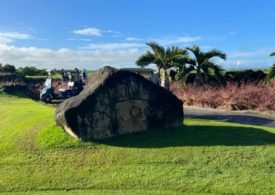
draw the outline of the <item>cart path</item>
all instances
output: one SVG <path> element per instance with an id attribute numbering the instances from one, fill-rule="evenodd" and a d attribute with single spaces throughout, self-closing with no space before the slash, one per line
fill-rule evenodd
<path id="1" fill-rule="evenodd" d="M 223 121 L 236 123 L 253 125 L 257 125 L 262 126 L 271 127 L 275 128 L 275 114 L 268 114 L 258 113 L 250 111 L 230 111 L 215 109 L 194 107 L 184 106 L 184 111 L 185 117 L 190 118 L 195 118 L 206 119 Z"/>

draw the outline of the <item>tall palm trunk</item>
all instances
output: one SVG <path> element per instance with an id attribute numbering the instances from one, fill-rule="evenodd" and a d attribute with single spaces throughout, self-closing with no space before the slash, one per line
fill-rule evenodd
<path id="1" fill-rule="evenodd" d="M 161 79 L 160 68 L 161 70 L 160 65 L 157 64 L 156 67 L 157 65 L 157 74 L 158 80 L 158 84 L 161 85 Z"/>
<path id="2" fill-rule="evenodd" d="M 169 77 L 167 73 L 167 69 L 164 69 L 164 74 L 161 78 L 161 86 L 169 90 L 170 86 L 170 84 Z"/>

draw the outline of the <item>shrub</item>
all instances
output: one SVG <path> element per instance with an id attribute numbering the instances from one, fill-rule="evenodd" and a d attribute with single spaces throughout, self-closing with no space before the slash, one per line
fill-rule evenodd
<path id="1" fill-rule="evenodd" d="M 7 64 L 3 66 L 2 67 L 2 63 L 0 67 L 0 72 L 15 73 L 16 71 L 16 70 L 15 66 L 8 64 Z"/>
<path id="2" fill-rule="evenodd" d="M 19 73 L 24 76 L 42 76 L 47 75 L 47 71 L 43 69 L 39 69 L 35 67 L 31 66 L 25 66 L 27 67 L 22 67 L 18 68 L 17 72 L 18 70 L 18 74 Z"/>
<path id="3" fill-rule="evenodd" d="M 195 106 L 215 108 L 219 108 L 233 110 L 248 110 L 269 111 L 275 111 L 275 82 L 271 83 L 272 84 L 258 83 L 259 84 L 248 83 L 240 85 L 233 83 L 227 84 L 224 88 L 223 86 L 217 87 L 210 86 L 206 85 L 201 87 L 197 87 L 193 85 L 188 85 L 184 86 L 179 83 L 173 83 L 171 86 L 171 90 L 176 96 L 184 101 L 186 105 L 191 106 Z"/>

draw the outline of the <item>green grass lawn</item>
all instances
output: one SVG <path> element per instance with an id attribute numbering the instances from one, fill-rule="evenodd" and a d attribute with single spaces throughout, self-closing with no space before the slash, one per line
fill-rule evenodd
<path id="1" fill-rule="evenodd" d="M 0 95 L 0 192 L 31 192 L 38 194 L 48 192 L 52 194 L 71 192 L 82 194 L 94 193 L 99 194 L 117 193 L 136 194 L 160 194 L 193 193 L 271 193 L 275 193 L 275 130 L 270 128 L 234 124 L 204 120 L 186 119 L 182 127 L 168 130 L 158 130 L 115 138 L 110 140 L 95 142 L 84 142 L 68 137 L 63 130 L 55 125 L 53 118 L 55 108 L 51 105 L 47 105 L 27 99 L 4 95 Z"/>

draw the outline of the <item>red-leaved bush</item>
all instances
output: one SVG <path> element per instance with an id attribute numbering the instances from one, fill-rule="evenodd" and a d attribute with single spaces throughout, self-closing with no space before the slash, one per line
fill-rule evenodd
<path id="1" fill-rule="evenodd" d="M 231 110 L 253 110 L 262 111 L 275 112 L 275 82 L 268 84 L 262 83 L 256 84 L 250 83 L 244 84 L 240 86 L 234 83 L 228 84 L 224 87 L 215 87 L 206 85 L 201 87 L 197 87 L 193 85 L 182 86 L 180 83 L 176 82 L 171 85 L 170 90 L 180 99 L 184 101 L 185 105 L 191 106 L 195 106 L 215 108 L 219 108 Z"/>

